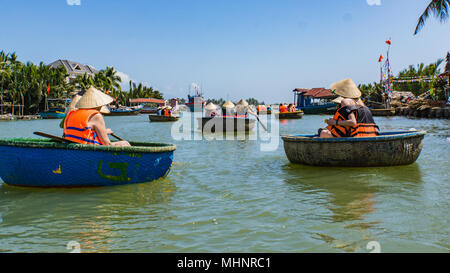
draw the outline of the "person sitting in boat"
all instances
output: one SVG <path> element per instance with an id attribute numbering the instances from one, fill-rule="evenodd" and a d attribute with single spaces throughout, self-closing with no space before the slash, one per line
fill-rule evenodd
<path id="1" fill-rule="evenodd" d="M 102 113 L 110 113 L 106 106 L 115 100 L 94 87 L 90 87 L 81 97 L 76 105 L 76 109 L 68 113 L 64 122 L 64 138 L 78 143 L 85 144 L 116 146 L 131 146 L 127 141 L 110 142 L 108 135 L 113 133 L 112 129 L 106 128 L 104 119 Z"/>
<path id="2" fill-rule="evenodd" d="M 267 109 L 265 105 L 258 105 L 257 110 L 257 112 L 258 114 L 262 112 L 267 112 Z"/>
<path id="3" fill-rule="evenodd" d="M 324 138 L 343 137 L 370 137 L 378 135 L 378 127 L 374 121 L 370 110 L 363 102 L 360 98 L 361 97 L 361 93 L 355 83 L 350 79 L 346 79 L 331 85 L 331 88 L 335 94 L 341 96 L 332 101 L 340 105 L 333 118 L 326 121 L 328 125 L 325 129 L 319 129 L 319 136 Z"/>
<path id="4" fill-rule="evenodd" d="M 219 114 L 217 110 L 217 106 L 214 103 L 210 102 L 210 104 L 209 102 L 207 106 L 206 104 L 205 111 L 205 117 L 211 117 L 218 116 Z"/>
<path id="5" fill-rule="evenodd" d="M 162 114 L 162 107 L 158 107 L 156 113 L 157 115 L 161 116 Z"/>
<path id="6" fill-rule="evenodd" d="M 163 108 L 162 113 L 163 116 L 172 116 L 171 107 L 169 106 L 167 106 Z"/>
<path id="7" fill-rule="evenodd" d="M 248 109 L 249 105 L 247 101 L 243 99 L 241 99 L 236 105 L 236 115 L 234 115 L 238 118 L 247 118 L 248 116 Z"/>
<path id="8" fill-rule="evenodd" d="M 288 107 L 288 112 L 295 112 L 296 110 L 294 105 L 293 104 L 289 104 Z"/>
<path id="9" fill-rule="evenodd" d="M 279 112 L 281 113 L 285 113 L 288 112 L 288 109 L 286 105 L 284 104 L 280 104 L 279 108 Z"/>
<path id="10" fill-rule="evenodd" d="M 235 105 L 230 101 L 226 101 L 222 106 L 222 117 L 229 117 L 234 118 L 235 114 L 235 109 L 234 111 Z"/>

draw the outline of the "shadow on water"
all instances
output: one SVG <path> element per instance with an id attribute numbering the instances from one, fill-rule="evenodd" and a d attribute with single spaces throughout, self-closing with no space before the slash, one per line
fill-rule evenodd
<path id="1" fill-rule="evenodd" d="M 154 222 L 167 218 L 165 205 L 169 202 L 176 189 L 175 185 L 170 179 L 166 178 L 147 183 L 108 187 L 72 188 L 34 188 L 10 186 L 4 183 L 0 185 L 0 210 L 0 239 L 4 242 L 1 247 L 2 251 L 33 251 L 45 249 L 49 251 L 64 252 L 67 242 L 74 240 L 80 243 L 83 252 L 107 252 L 117 247 L 113 244 L 114 238 L 119 237 L 121 230 L 129 228 L 140 229 L 153 229 L 157 228 Z M 24 239 L 30 241 L 30 249 L 17 249 L 17 244 L 26 247 L 21 243 Z M 129 246 L 121 246 L 123 250 Z M 12 249 L 8 250 L 8 244 Z M 13 240 L 8 243 L 8 239 Z"/>
<path id="2" fill-rule="evenodd" d="M 367 231 L 378 227 L 383 222 L 372 216 L 377 210 L 377 196 L 384 194 L 402 193 L 406 191 L 411 195 L 418 194 L 423 181 L 421 171 L 417 163 L 405 166 L 370 168 L 315 167 L 288 163 L 283 168 L 285 175 L 284 182 L 290 186 L 293 191 L 312 195 L 317 204 L 322 204 L 328 211 L 328 222 L 337 224 L 345 230 L 352 230 L 363 233 L 362 237 L 367 237 Z M 311 237 L 325 242 L 346 251 L 356 251 L 361 247 L 354 247 L 355 243 L 344 243 L 324 233 L 314 232 Z"/>

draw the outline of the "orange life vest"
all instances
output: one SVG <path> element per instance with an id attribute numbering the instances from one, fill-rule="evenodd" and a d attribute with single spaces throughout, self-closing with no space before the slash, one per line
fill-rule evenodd
<path id="1" fill-rule="evenodd" d="M 279 108 L 280 113 L 284 113 L 289 111 L 288 110 L 286 106 L 284 105 L 280 106 L 280 110 Z"/>
<path id="2" fill-rule="evenodd" d="M 96 114 L 100 113 L 99 111 L 90 109 L 80 109 L 69 112 L 67 115 L 64 122 L 64 138 L 79 143 L 84 144 L 105 145 L 98 136 L 94 129 L 88 126 L 88 122 L 90 118 Z"/>
<path id="3" fill-rule="evenodd" d="M 330 125 L 326 127 L 332 134 L 335 137 L 371 137 L 379 135 L 378 130 L 378 126 L 373 122 L 373 118 L 370 116 L 363 119 L 358 116 L 359 109 L 363 107 L 359 106 L 356 106 L 354 107 L 349 107 L 354 114 L 357 121 L 357 125 L 353 126 Z M 333 119 L 337 121 L 348 120 L 348 116 L 349 112 L 348 111 L 346 115 L 346 107 L 340 107 L 336 112 Z M 361 111 L 365 111 L 364 109 Z"/>

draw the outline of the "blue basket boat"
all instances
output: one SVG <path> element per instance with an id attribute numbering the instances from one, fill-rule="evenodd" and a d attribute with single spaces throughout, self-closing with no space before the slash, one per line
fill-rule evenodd
<path id="1" fill-rule="evenodd" d="M 43 139 L 0 139 L 0 177 L 6 184 L 22 186 L 53 187 L 107 186 L 149 182 L 164 177 L 169 173 L 173 160 L 173 153 L 177 146 L 170 144 L 130 142 L 131 147 L 121 147 L 75 144 L 65 144 Z"/>
<path id="2" fill-rule="evenodd" d="M 425 131 L 403 131 L 401 132 L 385 132 L 375 137 L 343 138 L 320 138 L 309 135 L 288 135 L 282 136 L 285 152 L 290 162 L 300 164 L 319 166 L 347 166 L 351 167 L 370 166 L 385 166 L 406 165 L 414 163 L 419 155 L 423 146 Z"/>

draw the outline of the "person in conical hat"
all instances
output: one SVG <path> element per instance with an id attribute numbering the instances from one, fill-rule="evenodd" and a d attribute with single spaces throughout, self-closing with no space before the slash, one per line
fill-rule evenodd
<path id="1" fill-rule="evenodd" d="M 236 111 L 236 117 L 241 118 L 247 118 L 248 115 L 249 105 L 247 101 L 243 99 L 240 99 L 236 105 L 235 113 Z"/>
<path id="2" fill-rule="evenodd" d="M 238 101 L 237 105 L 248 106 L 249 105 L 247 101 L 243 99 L 242 99 Z"/>
<path id="3" fill-rule="evenodd" d="M 359 89 L 353 81 L 349 78 L 340 81 L 332 84 L 330 87 L 333 93 L 337 95 L 341 96 L 345 98 L 357 99 L 361 97 L 361 93 Z"/>
<path id="4" fill-rule="evenodd" d="M 80 98 L 73 98 L 79 101 L 75 104 L 75 109 L 68 113 L 64 121 L 64 138 L 78 143 L 85 144 L 121 146 L 131 146 L 127 141 L 110 142 L 108 135 L 113 133 L 112 129 L 106 128 L 104 119 L 102 113 L 110 113 L 106 106 L 114 101 L 112 97 L 93 87 L 89 87 Z"/>
<path id="5" fill-rule="evenodd" d="M 211 102 L 207 104 L 205 108 L 205 116 L 207 117 L 211 117 L 216 116 L 220 113 L 217 112 L 217 105 L 215 105 L 215 104 Z"/>
<path id="6" fill-rule="evenodd" d="M 230 101 L 226 101 L 222 106 L 222 116 L 225 117 L 234 117 L 235 111 L 234 112 L 235 105 Z"/>
<path id="7" fill-rule="evenodd" d="M 378 127 L 375 123 L 370 110 L 361 99 L 361 93 L 355 83 L 350 79 L 346 79 L 330 85 L 333 93 L 340 96 L 332 101 L 340 105 L 332 119 L 331 118 L 324 121 L 329 125 L 324 129 L 319 129 L 318 133 L 320 137 L 328 138 L 339 137 L 370 137 L 378 135 Z"/>

